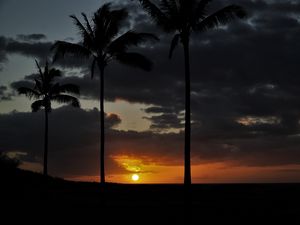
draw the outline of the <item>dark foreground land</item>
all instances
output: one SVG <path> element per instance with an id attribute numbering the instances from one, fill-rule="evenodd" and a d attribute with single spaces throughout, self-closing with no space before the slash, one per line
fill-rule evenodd
<path id="1" fill-rule="evenodd" d="M 45 179 L 39 174 L 18 170 L 8 172 L 1 172 L 0 224 L 47 224 L 51 225 L 62 224 L 80 224 L 84 225 L 95 224 L 177 224 L 285 224 L 300 224 L 300 184 L 245 184 L 211 185 L 192 185 L 189 198 L 182 185 L 129 185 L 109 184 L 105 187 L 101 187 L 96 183 L 79 183 L 50 178 Z"/>

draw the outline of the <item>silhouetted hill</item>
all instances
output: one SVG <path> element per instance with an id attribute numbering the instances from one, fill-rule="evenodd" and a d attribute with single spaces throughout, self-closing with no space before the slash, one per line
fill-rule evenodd
<path id="1" fill-rule="evenodd" d="M 193 185 L 190 193 L 191 201 L 186 203 L 184 195 L 185 191 L 182 185 L 132 185 L 108 184 L 105 188 L 96 183 L 72 182 L 50 177 L 45 178 L 40 174 L 17 169 L 0 170 L 1 178 L 1 214 L 0 224 L 47 224 L 51 225 L 60 224 L 149 224 L 247 224 L 300 224 L 300 194 L 300 184 L 227 184 L 217 185 L 213 184 Z"/>

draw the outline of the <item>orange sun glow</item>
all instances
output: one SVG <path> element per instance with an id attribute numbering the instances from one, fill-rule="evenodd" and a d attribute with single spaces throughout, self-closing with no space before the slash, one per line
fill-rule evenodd
<path id="1" fill-rule="evenodd" d="M 132 180 L 136 182 L 136 180 L 137 182 L 140 178 L 138 174 L 133 174 L 131 178 Z"/>

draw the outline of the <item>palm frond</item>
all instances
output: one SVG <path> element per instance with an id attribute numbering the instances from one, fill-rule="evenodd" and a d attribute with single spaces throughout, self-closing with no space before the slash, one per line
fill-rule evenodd
<path id="1" fill-rule="evenodd" d="M 153 34 L 147 33 L 139 33 L 129 30 L 131 31 L 128 31 L 113 41 L 111 43 L 108 47 L 108 49 L 107 51 L 111 54 L 122 52 L 126 51 L 130 46 L 136 46 L 143 43 L 150 41 L 157 41 L 159 40 L 158 37 Z"/>
<path id="2" fill-rule="evenodd" d="M 85 13 L 81 13 L 83 18 L 84 18 L 85 22 L 85 25 L 87 29 L 88 30 L 90 35 L 94 38 L 93 30 L 88 19 L 86 14 Z"/>
<path id="3" fill-rule="evenodd" d="M 31 99 L 33 98 L 35 99 L 39 99 L 41 96 L 41 94 L 37 91 L 33 89 L 26 87 L 19 87 L 17 90 L 18 94 L 21 94 L 19 95 L 23 94 L 27 97 Z"/>
<path id="4" fill-rule="evenodd" d="M 144 9 L 151 18 L 156 24 L 162 28 L 167 32 L 171 32 L 174 31 L 174 27 L 172 23 L 170 21 L 157 5 L 156 5 L 149 0 L 138 0 L 141 4 Z"/>
<path id="5" fill-rule="evenodd" d="M 69 95 L 59 94 L 61 95 L 56 95 L 51 97 L 51 100 L 55 101 L 59 103 L 68 104 L 73 105 L 71 106 L 75 107 L 79 108 L 80 106 L 79 100 L 75 97 Z"/>
<path id="6" fill-rule="evenodd" d="M 92 52 L 90 50 L 79 44 L 76 44 L 63 41 L 57 41 L 51 48 L 54 53 L 53 62 L 57 61 L 60 58 L 64 58 L 66 54 L 67 55 L 70 55 L 74 57 L 81 57 L 87 59 L 92 55 Z"/>
<path id="7" fill-rule="evenodd" d="M 124 21 L 128 16 L 128 12 L 124 7 L 123 9 L 111 10 L 110 4 L 108 3 L 109 4 L 105 4 L 100 8 L 98 10 L 94 15 L 93 19 L 94 23 L 94 30 L 95 38 L 97 41 L 98 46 L 102 49 L 104 49 L 107 44 L 119 33 L 121 26 Z"/>
<path id="8" fill-rule="evenodd" d="M 109 25 L 108 25 L 105 33 L 107 37 L 111 40 L 117 35 L 121 28 L 122 23 L 123 23 L 128 16 L 128 12 L 127 9 L 123 8 L 122 9 L 112 10 L 111 9 L 110 16 L 110 21 Z"/>
<path id="9" fill-rule="evenodd" d="M 96 11 L 98 12 L 96 12 L 99 17 L 103 17 L 108 16 L 110 11 L 111 11 L 111 3 L 106 3 L 101 6 L 103 7 L 101 7 Z"/>
<path id="10" fill-rule="evenodd" d="M 166 15 L 168 15 L 169 18 L 174 18 L 179 16 L 179 10 L 176 0 L 161 0 L 160 3 L 160 7 L 162 12 Z"/>
<path id="11" fill-rule="evenodd" d="M 195 21 L 198 21 L 200 19 L 204 19 L 207 12 L 206 13 L 206 9 L 208 5 L 212 0 L 201 0 L 196 6 L 194 13 L 194 17 Z"/>
<path id="12" fill-rule="evenodd" d="M 83 39 L 83 45 L 86 47 L 92 47 L 93 45 L 93 40 L 94 40 L 93 36 L 93 32 L 90 33 L 88 30 L 89 29 L 85 27 L 75 15 L 71 15 L 69 16 L 73 19 L 74 23 L 77 27 Z"/>
<path id="13" fill-rule="evenodd" d="M 217 27 L 220 25 L 224 25 L 228 23 L 236 18 L 242 18 L 246 17 L 246 13 L 244 9 L 240 6 L 236 5 L 229 5 L 207 17 L 197 24 L 195 28 L 196 31 L 205 31 L 209 29 Z"/>
<path id="14" fill-rule="evenodd" d="M 180 39 L 180 34 L 176 34 L 176 36 L 175 34 L 172 40 L 169 52 L 169 57 L 171 60 L 173 53 L 173 52 L 178 44 Z"/>
<path id="15" fill-rule="evenodd" d="M 111 3 L 106 3 L 95 12 L 93 18 L 94 28 L 93 30 L 96 37 L 95 38 L 99 41 L 105 41 L 104 38 L 105 34 L 106 36 L 106 30 L 108 25 L 109 27 L 110 19 L 110 11 Z M 102 42 L 101 44 L 103 44 Z"/>
<path id="16" fill-rule="evenodd" d="M 39 111 L 43 106 L 44 108 L 44 100 L 38 100 L 34 102 L 31 104 L 31 105 L 32 112 L 36 112 Z"/>
<path id="17" fill-rule="evenodd" d="M 38 69 L 39 74 L 42 80 L 44 79 L 42 70 L 37 60 L 35 58 L 35 62 Z"/>
<path id="18" fill-rule="evenodd" d="M 43 80 L 45 79 L 41 80 L 37 78 L 33 79 L 35 80 L 35 85 L 34 89 L 38 90 L 40 93 L 44 93 L 44 89 L 43 91 L 44 87 L 43 89 L 43 84 L 45 80 Z"/>
<path id="19" fill-rule="evenodd" d="M 117 61 L 118 61 L 123 64 L 134 67 L 139 68 L 146 71 L 151 71 L 153 66 L 153 64 L 151 60 L 141 54 L 132 52 L 124 52 L 126 53 L 121 53 L 115 56 Z"/>

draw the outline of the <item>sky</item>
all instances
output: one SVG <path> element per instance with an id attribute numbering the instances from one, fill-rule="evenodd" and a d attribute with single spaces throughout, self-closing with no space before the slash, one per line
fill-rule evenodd
<path id="1" fill-rule="evenodd" d="M 191 40 L 192 124 L 192 178 L 195 183 L 300 182 L 300 65 L 300 1 L 296 0 L 246 0 L 215 0 L 209 5 L 209 14 L 225 5 L 233 3 L 243 6 L 248 14 L 247 19 L 232 22 L 227 26 L 193 35 Z M 154 71 L 146 72 L 115 63 L 109 65 L 106 72 L 105 100 L 106 124 L 106 166 L 107 180 L 111 182 L 132 183 L 131 176 L 136 173 L 140 176 L 139 183 L 183 183 L 183 165 L 184 67 L 181 47 L 176 48 L 172 61 L 167 58 L 172 35 L 164 33 L 155 26 L 135 1 L 121 1 L 113 0 L 113 6 L 117 8 L 126 7 L 129 12 L 129 18 L 124 24 L 124 29 L 133 29 L 140 32 L 150 32 L 159 36 L 160 42 L 147 44 L 135 50 L 152 59 L 154 63 Z M 56 40 L 66 40 L 74 43 L 79 41 L 79 35 L 68 15 L 74 14 L 78 16 L 84 11 L 90 17 L 105 1 L 98 0 L 28 0 L 24 1 L 8 0 L 0 0 L 0 151 L 22 160 L 21 168 L 37 171 L 42 171 L 43 143 L 43 112 L 32 113 L 29 99 L 17 95 L 16 88 L 27 84 L 37 71 L 34 60 L 44 63 L 47 57 L 51 57 L 50 48 Z M 89 63 L 74 59 L 70 59 L 53 65 L 65 72 L 59 82 L 78 84 L 81 89 L 81 109 L 75 109 L 65 105 L 55 105 L 49 119 L 49 173 L 54 176 L 75 180 L 95 181 L 99 180 L 99 150 L 100 142 L 99 99 L 99 81 L 97 77 L 91 81 Z"/>

